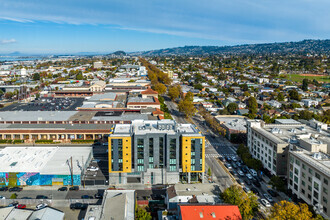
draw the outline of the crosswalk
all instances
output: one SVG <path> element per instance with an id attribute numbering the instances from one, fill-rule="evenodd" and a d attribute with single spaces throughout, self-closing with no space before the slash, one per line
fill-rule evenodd
<path id="1" fill-rule="evenodd" d="M 228 156 L 232 157 L 233 156 L 238 156 L 235 154 L 226 154 L 220 153 L 222 154 L 216 153 L 212 154 L 212 153 L 208 154 L 205 154 L 205 157 L 208 158 L 217 158 L 221 156 L 224 157 Z"/>

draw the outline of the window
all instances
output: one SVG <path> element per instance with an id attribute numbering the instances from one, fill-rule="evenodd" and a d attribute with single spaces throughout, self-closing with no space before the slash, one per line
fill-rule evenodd
<path id="1" fill-rule="evenodd" d="M 297 183 L 298 183 L 298 177 L 296 176 L 294 176 L 294 182 Z"/>
<path id="2" fill-rule="evenodd" d="M 315 177 L 320 180 L 320 178 L 321 178 L 319 173 L 315 172 Z"/>
<path id="3" fill-rule="evenodd" d="M 313 174 L 313 172 L 311 168 L 309 168 L 309 173 L 312 174 Z"/>
<path id="4" fill-rule="evenodd" d="M 319 184 L 316 182 L 314 182 L 314 189 L 319 190 Z"/>
<path id="5" fill-rule="evenodd" d="M 319 195 L 317 191 L 314 191 L 314 195 L 313 193 L 314 198 L 317 198 L 318 200 Z"/>
<path id="6" fill-rule="evenodd" d="M 300 165 L 300 161 L 296 159 L 295 161 L 297 165 Z"/>
<path id="7" fill-rule="evenodd" d="M 170 165 L 170 171 L 176 171 L 176 165 Z"/>
<path id="8" fill-rule="evenodd" d="M 303 181 L 302 180 L 302 185 L 305 186 L 305 182 Z"/>
<path id="9" fill-rule="evenodd" d="M 312 178 L 310 177 L 308 177 L 308 181 L 311 182 L 312 182 Z"/>
<path id="10" fill-rule="evenodd" d="M 305 190 L 303 189 L 301 189 L 301 193 L 304 194 L 305 194 Z"/>
<path id="11" fill-rule="evenodd" d="M 323 193 L 328 194 L 328 190 L 324 187 L 323 188 Z"/>
<path id="12" fill-rule="evenodd" d="M 294 173 L 298 175 L 299 172 L 297 168 L 295 168 L 294 171 Z"/>
<path id="13" fill-rule="evenodd" d="M 327 198 L 323 197 L 323 201 L 326 205 L 327 203 Z"/>
<path id="14" fill-rule="evenodd" d="M 324 182 L 327 186 L 328 184 L 328 179 L 324 178 Z"/>
<path id="15" fill-rule="evenodd" d="M 305 178 L 305 174 L 306 173 L 302 172 L 302 177 Z"/>
<path id="16" fill-rule="evenodd" d="M 305 171 L 306 169 L 306 165 L 304 164 L 302 164 L 302 167 Z"/>
<path id="17" fill-rule="evenodd" d="M 144 171 L 144 166 L 138 166 L 138 171 Z"/>
<path id="18" fill-rule="evenodd" d="M 308 186 L 308 190 L 312 191 L 312 188 L 309 184 Z"/>

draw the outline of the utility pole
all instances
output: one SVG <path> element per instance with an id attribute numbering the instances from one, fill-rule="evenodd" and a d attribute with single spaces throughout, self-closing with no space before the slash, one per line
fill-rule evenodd
<path id="1" fill-rule="evenodd" d="M 71 169 L 70 167 L 71 171 L 71 184 L 73 187 L 73 167 L 72 156 L 70 157 L 71 165 Z"/>

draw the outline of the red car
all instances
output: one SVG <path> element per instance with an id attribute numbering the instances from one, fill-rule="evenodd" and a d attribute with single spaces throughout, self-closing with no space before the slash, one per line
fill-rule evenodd
<path id="1" fill-rule="evenodd" d="M 26 207 L 26 205 L 24 204 L 19 204 L 19 206 L 18 204 L 16 208 L 19 209 L 25 209 Z"/>

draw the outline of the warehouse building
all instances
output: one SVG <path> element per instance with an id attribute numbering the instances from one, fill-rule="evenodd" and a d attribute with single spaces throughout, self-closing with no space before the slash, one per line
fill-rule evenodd
<path id="1" fill-rule="evenodd" d="M 0 158 L 1 162 L 0 171 L 0 185 L 10 186 L 39 185 L 81 185 L 81 176 L 88 165 L 92 157 L 92 147 L 26 147 L 20 146 L 22 147 L 6 147 L 0 151 Z"/>
<path id="2" fill-rule="evenodd" d="M 109 184 L 126 184 L 134 181 L 146 184 L 163 184 L 178 183 L 181 179 L 188 182 L 195 181 L 199 181 L 203 176 L 205 168 L 205 138 L 197 128 L 191 124 L 178 124 L 172 120 L 162 120 L 158 121 L 148 120 L 135 120 L 130 124 L 120 124 L 114 125 L 110 132 L 109 141 Z"/>

